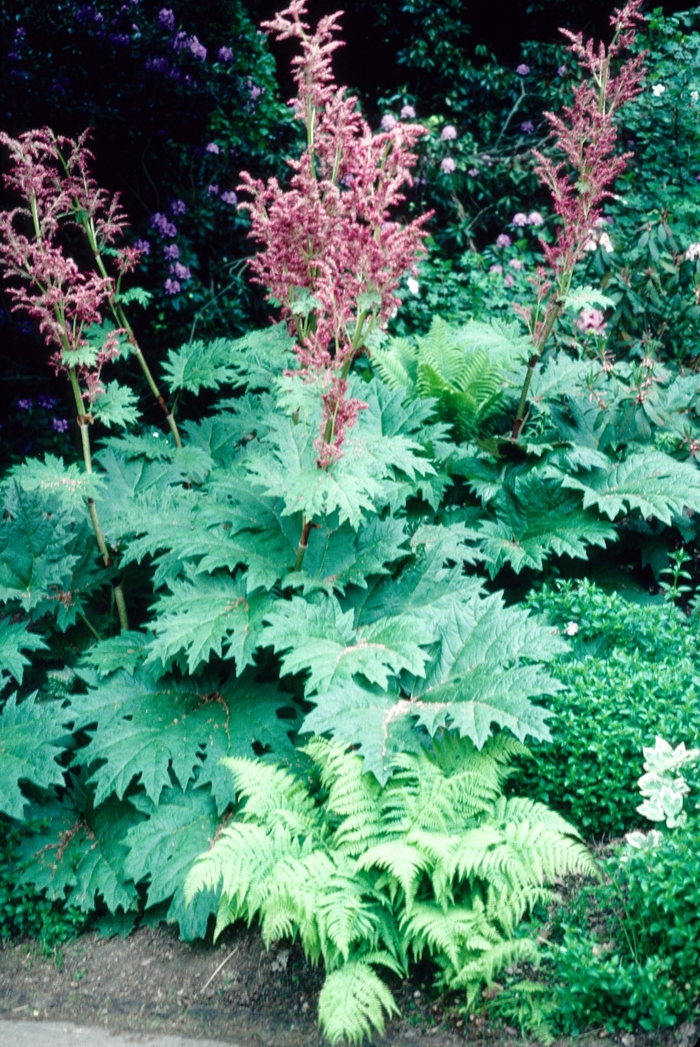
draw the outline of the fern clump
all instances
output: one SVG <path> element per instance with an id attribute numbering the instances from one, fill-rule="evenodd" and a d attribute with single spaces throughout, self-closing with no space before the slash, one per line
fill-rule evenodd
<path id="1" fill-rule="evenodd" d="M 390 387 L 404 389 L 407 397 L 432 398 L 436 400 L 438 417 L 451 425 L 458 440 L 469 440 L 492 432 L 498 417 L 506 405 L 504 391 L 508 366 L 513 366 L 523 348 L 517 335 L 508 327 L 471 322 L 460 328 L 453 328 L 436 315 L 428 333 L 412 342 L 405 338 L 393 338 L 386 346 L 372 350 L 372 363 L 379 375 Z"/>
<path id="2" fill-rule="evenodd" d="M 537 959 L 537 943 L 514 933 L 532 905 L 548 897 L 547 883 L 566 873 L 594 874 L 595 866 L 572 826 L 538 802 L 502 796 L 509 760 L 524 747 L 505 733 L 496 734 L 479 752 L 471 741 L 446 732 L 434 739 L 431 748 L 397 756 L 395 773 L 383 787 L 371 773 L 363 773 L 363 759 L 336 741 L 315 737 L 304 747 L 314 772 L 303 779 L 284 769 L 245 758 L 225 759 L 239 802 L 237 814 L 193 867 L 186 880 L 185 897 L 190 901 L 202 891 L 221 891 L 215 935 L 237 920 L 259 921 L 266 945 L 282 937 L 298 938 L 312 963 L 323 961 L 327 975 L 319 1001 L 319 1021 L 332 1044 L 345 1040 L 355 1043 L 384 1028 L 385 1016 L 398 1010 L 390 992 L 374 970 L 380 966 L 405 976 L 411 959 L 428 955 L 439 966 L 441 984 L 465 991 L 468 1002 L 509 963 Z"/>

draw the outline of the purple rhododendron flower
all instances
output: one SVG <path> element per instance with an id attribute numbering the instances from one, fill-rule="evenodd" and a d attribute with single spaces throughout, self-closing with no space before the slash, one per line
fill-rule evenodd
<path id="1" fill-rule="evenodd" d="M 220 199 L 225 203 L 231 205 L 236 206 L 238 202 L 236 193 L 233 191 L 226 191 L 220 194 Z"/>
<path id="2" fill-rule="evenodd" d="M 401 119 L 415 119 L 416 115 L 415 109 L 411 104 L 406 104 L 401 108 L 400 115 Z"/>
<path id="3" fill-rule="evenodd" d="M 218 52 L 218 59 L 223 62 L 228 62 L 233 60 L 233 52 L 231 48 L 222 45 Z"/>
<path id="4" fill-rule="evenodd" d="M 179 258 L 180 253 L 179 248 L 177 244 L 171 244 L 164 246 L 163 251 L 164 257 L 169 260 L 175 260 Z"/>
<path id="5" fill-rule="evenodd" d="M 396 119 L 393 115 L 389 114 L 385 114 L 382 118 L 380 122 L 380 126 L 383 131 L 388 132 L 392 131 L 396 127 L 397 123 Z"/>
<path id="6" fill-rule="evenodd" d="M 63 433 L 67 431 L 69 427 L 69 423 L 66 419 L 58 418 L 53 418 L 51 422 L 52 427 L 56 432 Z"/>
<path id="7" fill-rule="evenodd" d="M 441 162 L 440 167 L 443 172 L 449 174 L 453 173 L 456 169 L 456 165 L 455 160 L 451 157 L 445 157 Z"/>
<path id="8" fill-rule="evenodd" d="M 189 46 L 189 39 L 184 31 L 179 31 L 172 41 L 172 45 L 175 50 L 183 50 Z"/>
<path id="9" fill-rule="evenodd" d="M 524 268 L 523 262 L 520 259 L 514 258 L 507 263 L 518 272 Z"/>
<path id="10" fill-rule="evenodd" d="M 162 8 L 158 15 L 158 22 L 161 27 L 171 31 L 175 28 L 175 17 L 174 12 L 170 9 Z"/>
<path id="11" fill-rule="evenodd" d="M 521 63 L 516 67 L 515 71 L 517 75 L 524 77 L 529 75 L 531 70 L 529 66 L 525 63 Z"/>
<path id="12" fill-rule="evenodd" d="M 33 400 L 30 398 L 24 398 L 22 399 L 18 399 L 17 403 L 17 407 L 21 410 L 31 410 L 33 407 Z"/>
<path id="13" fill-rule="evenodd" d="M 196 36 L 193 36 L 189 42 L 189 48 L 195 58 L 204 61 L 207 57 L 207 48 L 201 44 Z"/>
<path id="14" fill-rule="evenodd" d="M 174 295 L 179 293 L 181 289 L 181 286 L 178 281 L 169 278 L 165 280 L 164 287 L 165 293 L 169 295 Z"/>
<path id="15" fill-rule="evenodd" d="M 505 277 L 504 282 L 504 286 L 509 289 L 513 287 L 515 282 L 515 278 L 512 273 L 508 273 Z"/>
<path id="16" fill-rule="evenodd" d="M 150 242 L 146 240 L 142 239 L 137 239 L 134 243 L 134 248 L 142 254 L 146 255 L 150 255 Z"/>
<path id="17" fill-rule="evenodd" d="M 205 151 L 212 154 L 220 154 L 221 150 L 219 146 L 214 142 L 209 142 L 205 148 Z"/>
<path id="18" fill-rule="evenodd" d="M 474 168 L 470 168 L 467 172 L 467 176 L 474 178 L 478 177 L 480 173 L 478 169 Z"/>
<path id="19" fill-rule="evenodd" d="M 527 219 L 527 223 L 532 226 L 539 226 L 543 224 L 544 220 L 542 215 L 538 211 L 533 211 L 528 215 Z"/>
<path id="20" fill-rule="evenodd" d="M 191 279 L 191 273 L 189 268 L 177 261 L 174 265 L 171 265 L 169 271 L 179 280 L 185 281 Z"/>
<path id="21" fill-rule="evenodd" d="M 497 248 L 509 248 L 512 244 L 512 240 L 507 234 L 503 233 L 496 238 L 495 244 Z"/>
<path id="22" fill-rule="evenodd" d="M 564 65 L 560 65 L 557 70 L 557 75 L 561 77 L 563 77 L 567 72 L 567 67 Z"/>
<path id="23" fill-rule="evenodd" d="M 219 188 L 218 184 L 213 183 L 208 186 L 207 190 L 210 195 L 219 195 Z"/>
<path id="24" fill-rule="evenodd" d="M 533 122 L 529 120 L 520 123 L 520 131 L 524 134 L 532 134 L 535 129 Z"/>
<path id="25" fill-rule="evenodd" d="M 158 73 L 166 73 L 170 69 L 170 65 L 167 59 L 159 56 L 160 57 L 147 58 L 144 63 L 144 68 L 148 70 L 152 70 Z"/>
<path id="26" fill-rule="evenodd" d="M 255 84 L 252 84 L 249 90 L 250 98 L 251 96 L 252 101 L 256 101 L 264 92 L 264 88 L 259 86 Z"/>
<path id="27" fill-rule="evenodd" d="M 151 224 L 161 235 L 165 236 L 174 237 L 177 233 L 177 229 L 175 225 L 167 219 L 165 215 L 161 213 L 155 213 L 151 219 Z"/>
<path id="28" fill-rule="evenodd" d="M 499 264 L 495 264 L 490 267 L 489 271 L 490 273 L 501 274 L 503 273 L 503 266 Z"/>
<path id="29" fill-rule="evenodd" d="M 516 227 L 524 227 L 529 224 L 528 220 L 528 216 L 522 212 L 517 212 L 513 217 L 512 221 L 512 225 Z"/>
<path id="30" fill-rule="evenodd" d="M 442 140 L 447 141 L 451 141 L 457 139 L 457 132 L 456 128 L 452 125 L 447 124 L 442 130 L 440 136 Z"/>
<path id="31" fill-rule="evenodd" d="M 187 212 L 187 207 L 184 201 L 180 199 L 177 199 L 171 202 L 170 209 L 172 214 L 177 215 L 183 215 Z"/>
<path id="32" fill-rule="evenodd" d="M 37 399 L 38 406 L 47 409 L 53 409 L 56 405 L 57 402 L 55 398 L 43 395 L 40 395 Z"/>

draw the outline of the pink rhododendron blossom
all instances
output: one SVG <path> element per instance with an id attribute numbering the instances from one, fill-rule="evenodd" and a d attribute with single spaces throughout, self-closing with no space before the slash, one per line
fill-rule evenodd
<path id="1" fill-rule="evenodd" d="M 396 119 L 392 114 L 387 114 L 382 117 L 380 124 L 382 130 L 386 132 L 392 131 L 395 127 L 397 123 Z"/>
<path id="2" fill-rule="evenodd" d="M 527 217 L 527 224 L 531 226 L 539 226 L 543 224 L 544 220 L 542 215 L 536 211 L 532 211 Z"/>
<path id="3" fill-rule="evenodd" d="M 445 157 L 441 162 L 440 166 L 442 171 L 448 174 L 452 174 L 456 169 L 456 164 L 455 160 L 451 157 Z"/>
<path id="4" fill-rule="evenodd" d="M 515 282 L 515 279 L 512 273 L 507 273 L 504 279 L 504 286 L 509 289 L 513 287 Z"/>
<path id="5" fill-rule="evenodd" d="M 415 260 L 423 245 L 425 216 L 404 226 L 392 219 L 392 210 L 404 200 L 403 187 L 412 184 L 410 170 L 416 159 L 411 149 L 425 130 L 418 125 L 396 122 L 375 135 L 359 113 L 355 99 L 336 86 L 331 69 L 331 56 L 340 43 L 334 39 L 339 13 L 323 17 L 312 35 L 303 19 L 307 0 L 293 0 L 288 7 L 263 26 L 279 39 L 298 39 L 302 51 L 292 60 L 298 95 L 292 110 L 306 126 L 307 148 L 299 159 L 288 161 L 292 171 L 289 188 L 284 190 L 273 177 L 266 184 L 243 172 L 239 189 L 253 198 L 240 205 L 251 213 L 251 235 L 263 248 L 250 262 L 253 277 L 281 304 L 282 317 L 295 340 L 295 352 L 302 370 L 321 379 L 323 416 L 317 448 L 319 465 L 324 468 L 340 456 L 345 430 L 352 426 L 364 404 L 347 398 L 347 375 L 355 354 L 366 350 L 365 339 L 374 326 L 383 327 L 401 300 L 395 293 L 407 271 L 416 273 Z M 300 297 L 312 300 L 312 316 L 295 308 Z"/>
<path id="6" fill-rule="evenodd" d="M 508 265 L 514 269 L 514 270 L 519 271 L 524 268 L 523 262 L 520 259 L 514 258 L 509 261 Z"/>
<path id="7" fill-rule="evenodd" d="M 496 247 L 501 248 L 507 248 L 512 245 L 512 241 L 510 237 L 506 234 L 502 233 L 496 239 L 495 243 Z"/>
<path id="8" fill-rule="evenodd" d="M 517 75 L 524 77 L 530 75 L 530 67 L 525 63 L 521 63 L 516 67 L 515 71 Z"/>
<path id="9" fill-rule="evenodd" d="M 401 108 L 400 115 L 401 119 L 416 119 L 416 111 L 414 107 L 410 104 L 406 104 Z"/>
<path id="10" fill-rule="evenodd" d="M 606 324 L 603 312 L 595 308 L 583 308 L 576 321 L 576 326 L 585 333 L 590 332 L 599 335 L 604 335 L 606 328 Z"/>
<path id="11" fill-rule="evenodd" d="M 497 274 L 503 274 L 503 266 L 500 264 L 494 264 L 489 267 L 489 272 Z"/>
<path id="12" fill-rule="evenodd" d="M 518 212 L 513 216 L 512 223 L 513 226 L 520 228 L 527 226 L 529 224 L 528 217 L 524 212 Z"/>
<path id="13" fill-rule="evenodd" d="M 209 142 L 205 148 L 205 152 L 212 154 L 220 154 L 221 150 L 219 146 L 214 142 Z"/>
<path id="14" fill-rule="evenodd" d="M 446 125 L 442 130 L 440 135 L 441 139 L 445 141 L 449 141 L 456 140 L 457 136 L 457 132 L 456 128 L 452 125 Z"/>

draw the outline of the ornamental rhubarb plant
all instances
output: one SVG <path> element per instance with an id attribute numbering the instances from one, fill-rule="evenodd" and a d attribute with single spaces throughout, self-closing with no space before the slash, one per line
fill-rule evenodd
<path id="1" fill-rule="evenodd" d="M 411 168 L 417 158 L 411 150 L 425 129 L 415 124 L 397 124 L 390 130 L 374 135 L 357 110 L 357 100 L 334 83 L 330 58 L 340 42 L 334 39 L 340 13 L 321 18 L 314 35 L 302 19 L 306 11 L 306 0 L 296 0 L 264 26 L 280 40 L 294 38 L 300 41 L 301 53 L 292 61 L 299 94 L 291 103 L 297 118 L 305 124 L 307 146 L 300 159 L 288 161 L 293 172 L 288 189 L 283 190 L 273 177 L 266 186 L 243 172 L 240 189 L 252 194 L 252 201 L 241 204 L 251 215 L 251 234 L 264 248 L 250 263 L 256 280 L 268 289 L 268 299 L 277 305 L 294 341 L 294 350 L 303 373 L 322 390 L 322 418 L 317 446 L 319 468 L 326 468 L 340 457 L 346 429 L 353 427 L 365 403 L 348 395 L 347 378 L 353 359 L 367 347 L 375 328 L 383 327 L 400 302 L 394 293 L 406 271 L 415 272 L 428 214 L 404 226 L 394 219 L 393 210 L 404 198 L 402 187 L 412 185 Z"/>

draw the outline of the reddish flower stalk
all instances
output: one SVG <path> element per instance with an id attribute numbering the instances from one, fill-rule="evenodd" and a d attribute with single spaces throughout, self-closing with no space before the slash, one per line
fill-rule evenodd
<path id="1" fill-rule="evenodd" d="M 13 310 L 22 310 L 37 319 L 46 342 L 57 350 L 51 360 L 57 370 L 67 372 L 74 395 L 86 473 L 93 473 L 88 425 L 93 420 L 85 407 L 85 399 L 90 406 L 104 390 L 100 380 L 102 367 L 118 353 L 115 330 L 96 354 L 90 347 L 85 333 L 89 327 L 102 322 L 102 308 L 113 291 L 112 278 L 95 273 L 83 274 L 72 258 L 66 257 L 56 239 L 61 221 L 70 211 L 70 187 L 56 172 L 57 149 L 50 130 L 27 132 L 17 140 L 0 133 L 0 142 L 9 148 L 13 166 L 5 179 L 8 186 L 21 192 L 27 205 L 0 214 L 0 257 L 9 283 L 8 292 L 14 301 Z M 94 499 L 88 497 L 87 504 L 97 544 L 106 567 L 112 567 L 112 559 L 101 528 Z M 128 629 L 128 619 L 121 585 L 115 584 L 114 591 L 121 629 Z M 29 232 L 17 229 L 21 221 Z"/>
<path id="2" fill-rule="evenodd" d="M 251 234 L 264 248 L 250 263 L 256 281 L 268 288 L 269 296 L 281 305 L 282 316 L 296 340 L 295 349 L 302 371 L 321 377 L 323 416 L 317 447 L 319 468 L 326 468 L 340 457 L 346 429 L 352 426 L 364 404 L 347 398 L 347 376 L 354 356 L 364 348 L 371 329 L 385 324 L 400 300 L 394 294 L 405 271 L 415 272 L 415 260 L 423 245 L 425 216 L 403 227 L 391 219 L 392 209 L 403 200 L 402 187 L 412 184 L 410 170 L 416 159 L 411 150 L 425 129 L 417 125 L 399 124 L 390 132 L 374 135 L 356 109 L 356 99 L 334 84 L 330 58 L 340 42 L 334 39 L 340 12 L 321 19 L 313 35 L 304 21 L 307 0 L 295 0 L 264 27 L 281 39 L 298 38 L 302 52 L 293 61 L 298 96 L 292 103 L 307 132 L 307 147 L 300 159 L 288 161 L 293 172 L 289 189 L 283 190 L 274 178 L 265 185 L 244 172 L 240 189 L 249 191 L 253 202 L 241 204 L 251 213 Z"/>
<path id="3" fill-rule="evenodd" d="M 117 241 L 128 224 L 117 194 L 112 197 L 96 183 L 90 172 L 89 162 L 95 158 L 85 145 L 90 132 L 88 128 L 76 141 L 66 137 L 55 137 L 56 154 L 64 170 L 63 192 L 69 199 L 70 208 L 84 231 L 100 275 L 109 280 L 103 256 L 104 249 Z M 116 284 L 112 281 L 108 295 L 108 305 L 117 324 L 125 333 L 150 388 L 165 416 L 177 447 L 182 448 L 180 434 L 173 413 L 169 408 L 156 383 L 119 299 L 119 292 L 122 276 L 136 268 L 142 254 L 136 247 L 121 245 L 114 260 L 119 274 Z"/>
<path id="4" fill-rule="evenodd" d="M 644 53 L 624 61 L 615 74 L 614 63 L 635 42 L 635 27 L 644 21 L 640 11 L 642 0 L 629 0 L 624 7 L 613 12 L 610 21 L 615 31 L 609 48 L 589 40 L 584 44 L 583 35 L 560 30 L 571 42 L 568 49 L 589 76 L 574 89 L 573 105 L 563 107 L 561 116 L 545 113 L 551 128 L 550 135 L 563 158 L 557 162 L 533 149 L 538 165 L 536 171 L 540 182 L 549 188 L 556 213 L 561 219 L 554 245 L 541 242 L 550 272 L 541 267 L 536 281 L 537 299 L 535 307 L 520 310 L 529 327 L 534 349 L 527 371 L 517 411 L 512 435 L 516 440 L 524 422 L 528 391 L 533 373 L 561 311 L 570 288 L 574 270 L 591 240 L 593 229 L 602 216 L 602 204 L 612 196 L 611 186 L 624 169 L 631 153 L 615 155 L 617 129 L 614 121 L 620 107 L 639 93 L 644 73 Z"/>

